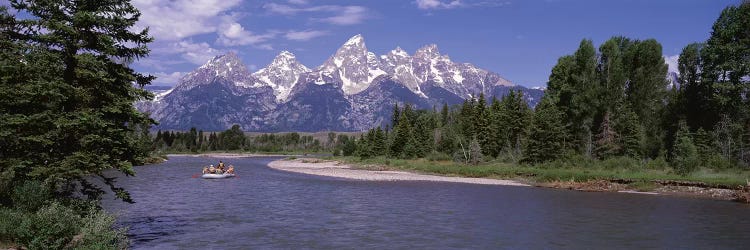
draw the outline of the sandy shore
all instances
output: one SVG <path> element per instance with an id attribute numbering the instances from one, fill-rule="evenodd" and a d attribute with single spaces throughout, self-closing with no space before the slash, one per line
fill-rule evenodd
<path id="1" fill-rule="evenodd" d="M 296 156 L 294 155 L 269 154 L 263 154 L 243 153 L 207 153 L 203 154 L 168 154 L 167 157 L 176 156 L 201 157 L 216 158 L 235 158 L 256 157 L 281 157 Z"/>
<path id="2" fill-rule="evenodd" d="M 295 160 L 278 160 L 270 162 L 268 166 L 275 169 L 292 172 L 315 175 L 373 181 L 430 181 L 449 182 L 479 184 L 490 185 L 526 186 L 530 186 L 520 182 L 509 180 L 478 178 L 452 177 L 421 174 L 399 171 L 374 171 L 368 170 L 352 169 L 351 166 L 334 161 L 325 161 L 313 159 L 297 159 Z"/>

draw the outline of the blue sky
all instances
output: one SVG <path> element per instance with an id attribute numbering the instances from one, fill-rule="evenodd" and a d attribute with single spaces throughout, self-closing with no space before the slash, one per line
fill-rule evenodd
<path id="1" fill-rule="evenodd" d="M 572 53 L 583 38 L 593 39 L 597 46 L 611 36 L 620 35 L 639 39 L 656 38 L 663 46 L 664 55 L 674 60 L 684 46 L 692 42 L 703 41 L 709 37 L 712 24 L 726 6 L 738 4 L 741 0 L 626 0 L 614 1 L 592 0 L 370 0 L 335 1 L 291 0 L 284 1 L 241 0 L 133 0 L 134 5 L 143 12 L 139 27 L 149 27 L 156 40 L 152 45 L 152 55 L 133 64 L 137 70 L 160 76 L 154 85 L 172 85 L 181 76 L 197 67 L 213 56 L 232 51 L 236 51 L 252 71 L 264 67 L 282 50 L 292 51 L 302 63 L 311 68 L 320 65 L 342 44 L 351 36 L 362 34 L 369 50 L 381 55 L 399 46 L 411 54 L 426 44 L 437 44 L 441 52 L 457 62 L 470 62 L 482 68 L 496 72 L 515 83 L 526 86 L 545 86 L 551 69 L 560 56 Z"/>

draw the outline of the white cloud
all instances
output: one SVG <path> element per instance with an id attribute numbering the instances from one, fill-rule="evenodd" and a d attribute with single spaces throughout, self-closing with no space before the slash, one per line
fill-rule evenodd
<path id="1" fill-rule="evenodd" d="M 291 4 L 304 5 L 308 3 L 308 1 L 306 0 L 289 0 L 287 1 Z"/>
<path id="2" fill-rule="evenodd" d="M 413 3 L 415 3 L 419 9 L 425 10 L 446 9 L 462 8 L 479 7 L 500 7 L 512 4 L 510 1 L 494 0 L 417 0 Z"/>
<path id="3" fill-rule="evenodd" d="M 364 21 L 368 16 L 368 9 L 364 7 L 360 6 L 323 5 L 319 6 L 303 7 L 305 8 L 273 3 L 264 4 L 265 9 L 272 13 L 290 16 L 299 14 L 300 13 L 329 13 L 333 15 L 326 17 L 311 18 L 311 20 L 329 23 L 336 25 L 349 25 L 358 24 Z"/>
<path id="4" fill-rule="evenodd" d="M 440 0 L 416 0 L 417 7 L 420 9 L 448 9 L 455 8 L 463 6 L 463 3 L 459 0 L 455 0 L 447 2 L 444 2 Z"/>
<path id="5" fill-rule="evenodd" d="M 204 42 L 198 43 L 194 43 L 190 41 L 181 41 L 174 43 L 170 44 L 169 48 L 167 53 L 171 53 L 180 54 L 182 58 L 192 63 L 197 65 L 201 65 L 205 63 L 214 56 L 219 55 L 224 53 L 224 51 L 212 48 L 208 43 Z"/>
<path id="6" fill-rule="evenodd" d="M 264 34 L 256 34 L 250 31 L 244 29 L 241 24 L 233 21 L 227 21 L 220 25 L 219 38 L 217 39 L 217 43 L 226 46 L 236 46 L 252 44 L 252 45 L 264 42 L 275 37 L 279 32 L 273 31 L 268 32 Z"/>
<path id="7" fill-rule="evenodd" d="M 367 16 L 367 9 L 363 7 L 359 6 L 345 6 L 338 10 L 336 15 L 331 17 L 315 19 L 332 24 L 339 25 L 349 25 L 358 24 L 364 21 Z"/>
<path id="8" fill-rule="evenodd" d="M 153 72 L 151 73 L 146 73 L 157 77 L 152 83 L 156 84 L 165 85 L 172 85 L 176 83 L 187 73 L 185 72 L 174 72 L 170 73 L 160 72 Z"/>
<path id="9" fill-rule="evenodd" d="M 679 56 L 680 55 L 676 55 L 670 56 L 665 55 L 663 56 L 665 61 L 668 66 L 668 71 L 671 72 L 675 72 L 679 74 L 678 62 Z"/>
<path id="10" fill-rule="evenodd" d="M 149 27 L 150 34 L 158 40 L 176 41 L 196 35 L 216 32 L 218 25 L 222 22 L 221 18 L 223 14 L 239 4 L 241 0 L 134 0 L 133 5 L 139 9 L 142 14 L 135 28 L 138 29 Z"/>
<path id="11" fill-rule="evenodd" d="M 271 46 L 273 45 L 267 44 L 261 44 L 254 46 L 259 49 L 266 50 L 273 50 L 275 49 Z"/>
<path id="12" fill-rule="evenodd" d="M 307 30 L 303 31 L 290 31 L 285 34 L 285 38 L 289 40 L 301 41 L 305 41 L 318 37 L 328 34 L 329 33 L 325 31 L 313 30 Z"/>

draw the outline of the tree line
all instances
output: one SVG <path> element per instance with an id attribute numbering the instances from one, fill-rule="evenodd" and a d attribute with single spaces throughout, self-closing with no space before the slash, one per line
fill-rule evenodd
<path id="1" fill-rule="evenodd" d="M 747 167 L 750 163 L 750 51 L 750 3 L 725 8 L 715 23 L 710 37 L 706 42 L 689 44 L 682 51 L 678 60 L 680 75 L 675 83 L 670 83 L 660 43 L 653 39 L 641 40 L 618 36 L 611 38 L 596 48 L 591 40 L 584 39 L 573 54 L 561 57 L 551 71 L 545 96 L 535 108 L 528 107 L 521 92 L 512 92 L 500 99 L 486 100 L 482 93 L 454 107 L 443 106 L 441 110 L 413 110 L 411 106 L 394 107 L 390 128 L 375 127 L 351 143 L 356 150 L 342 153 L 364 157 L 382 156 L 402 158 L 424 157 L 436 154 L 459 161 L 474 163 L 495 159 L 519 163 L 534 164 L 574 157 L 601 160 L 616 157 L 626 157 L 646 162 L 657 159 L 667 160 L 678 173 L 688 173 L 700 167 L 714 168 Z"/>
<path id="2" fill-rule="evenodd" d="M 274 134 L 270 133 L 266 133 L 257 135 L 246 135 L 238 125 L 233 125 L 231 128 L 220 132 L 205 132 L 194 127 L 185 132 L 177 131 L 164 131 L 158 130 L 151 141 L 152 149 L 158 151 L 181 152 L 191 152 L 196 153 L 210 151 L 243 151 L 266 152 L 318 152 L 336 147 L 341 147 L 350 137 L 344 134 L 329 133 L 327 142 L 323 143 L 311 135 L 302 135 L 296 132 Z"/>

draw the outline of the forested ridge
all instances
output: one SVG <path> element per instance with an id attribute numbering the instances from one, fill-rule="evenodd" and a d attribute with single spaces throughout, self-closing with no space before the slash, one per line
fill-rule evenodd
<path id="1" fill-rule="evenodd" d="M 455 161 L 474 164 L 491 161 L 531 165 L 557 161 L 601 161 L 614 158 L 626 158 L 644 165 L 654 161 L 667 163 L 673 172 L 685 175 L 699 169 L 748 168 L 750 163 L 750 102 L 747 97 L 750 85 L 750 18 L 750 3 L 727 7 L 715 23 L 708 41 L 686 45 L 679 57 L 679 69 L 681 73 L 675 86 L 670 87 L 661 45 L 654 39 L 639 40 L 618 36 L 610 38 L 596 48 L 591 40 L 584 39 L 573 54 L 561 57 L 553 68 L 543 100 L 534 108 L 528 107 L 520 93 L 513 92 L 501 99 L 486 100 L 481 94 L 455 107 L 444 106 L 438 110 L 414 110 L 408 105 L 394 108 L 391 128 L 373 128 L 356 141 L 357 149 L 352 154 L 364 158 L 379 156 L 390 158 L 413 158 L 428 157 L 449 158 Z"/>

